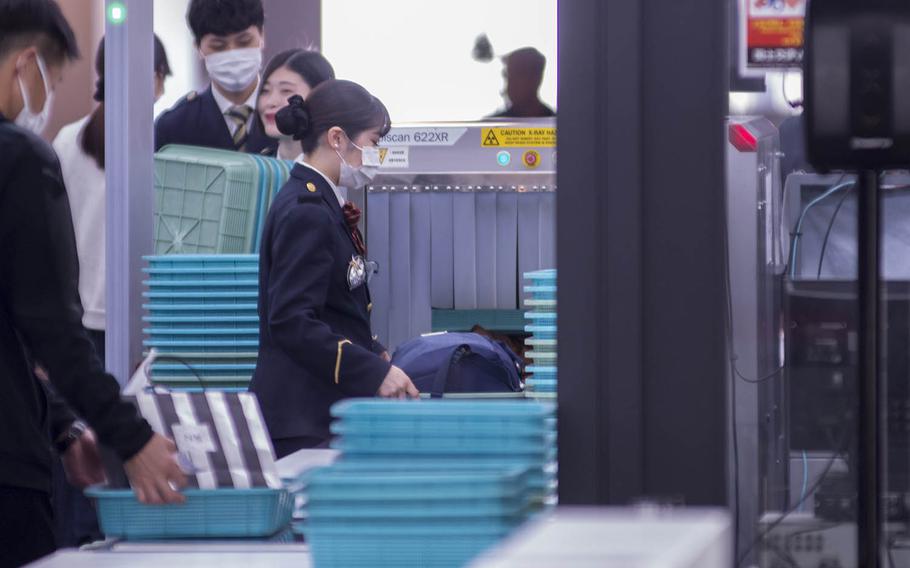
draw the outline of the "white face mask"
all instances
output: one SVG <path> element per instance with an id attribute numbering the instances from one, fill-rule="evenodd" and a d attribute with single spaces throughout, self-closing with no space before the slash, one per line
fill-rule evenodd
<path id="1" fill-rule="evenodd" d="M 336 152 L 341 160 L 339 179 L 339 185 L 349 188 L 359 188 L 369 183 L 377 175 L 380 163 L 379 149 L 375 147 L 361 147 L 355 144 L 351 140 L 351 145 L 361 151 L 362 155 L 362 166 L 358 168 L 351 167 L 336 148 Z"/>
<path id="2" fill-rule="evenodd" d="M 45 100 L 44 105 L 41 110 L 35 112 L 30 109 L 31 104 L 21 74 L 19 75 L 18 80 L 20 92 L 24 105 L 22 110 L 15 119 L 15 124 L 36 134 L 41 134 L 49 121 L 53 98 L 53 93 L 48 82 L 48 75 L 43 58 L 37 54 L 36 59 L 38 67 L 42 80 L 45 93 Z"/>
<path id="3" fill-rule="evenodd" d="M 205 57 L 205 63 L 207 71 L 212 80 L 225 90 L 232 93 L 243 91 L 256 81 L 262 62 L 262 53 L 261 48 L 243 48 L 213 53 Z"/>

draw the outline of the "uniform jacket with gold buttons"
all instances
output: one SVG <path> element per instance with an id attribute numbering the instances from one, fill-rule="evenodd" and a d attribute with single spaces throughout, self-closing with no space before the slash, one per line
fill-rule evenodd
<path id="1" fill-rule="evenodd" d="M 260 353 L 250 390 L 256 394 L 272 439 L 308 436 L 329 439 L 330 405 L 343 398 L 375 396 L 391 365 L 380 356 L 384 349 L 373 337 L 370 325 L 370 299 L 366 281 L 352 288 L 348 278 L 351 266 L 359 257 L 339 203 L 330 185 L 317 171 L 298 163 L 293 168 L 290 179 L 278 194 L 269 212 L 264 229 L 260 254 Z"/>

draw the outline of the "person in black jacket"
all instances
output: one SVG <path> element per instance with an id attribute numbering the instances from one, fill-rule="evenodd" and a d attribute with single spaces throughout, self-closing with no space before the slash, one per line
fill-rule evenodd
<path id="1" fill-rule="evenodd" d="M 546 57 L 536 49 L 531 47 L 527 47 L 513 51 L 502 58 L 504 65 L 503 75 L 506 81 L 506 88 L 504 94 L 507 101 L 507 108 L 491 116 L 490 118 L 517 118 L 554 117 L 556 113 L 539 99 L 539 89 L 543 80 L 546 63 Z"/>
<path id="2" fill-rule="evenodd" d="M 212 83 L 206 90 L 200 93 L 191 92 L 173 107 L 159 116 L 155 126 L 155 151 L 169 144 L 201 146 L 254 153 L 274 153 L 278 142 L 265 134 L 259 121 L 254 120 L 262 59 L 264 13 L 261 0 L 192 0 L 187 13 L 187 20 Z"/>
<path id="3" fill-rule="evenodd" d="M 381 102 L 356 83 L 331 79 L 312 89 L 306 101 L 296 94 L 277 115 L 278 129 L 300 141 L 308 162 L 298 162 L 271 207 L 265 224 L 260 255 L 260 352 L 250 390 L 257 394 L 278 458 L 302 448 L 323 446 L 330 440 L 330 406 L 345 397 L 418 397 L 419 393 L 405 372 L 391 365 L 387 351 L 371 333 L 370 322 L 371 305 L 368 284 L 373 269 L 357 224 L 360 212 L 341 197 L 337 186 L 360 187 L 368 180 L 368 168 L 379 164 L 377 143 L 390 127 L 388 114 Z"/>
<path id="4" fill-rule="evenodd" d="M 118 382 L 104 371 L 83 326 L 78 287 L 78 266 L 72 222 L 59 164 L 51 147 L 38 136 L 46 124 L 54 90 L 66 62 L 79 56 L 72 31 L 54 0 L 0 0 L 0 392 L 0 567 L 22 565 L 55 551 L 50 500 L 52 454 L 51 440 L 62 454 L 70 477 L 97 478 L 97 447 L 85 426 L 71 422 L 73 417 L 61 404 L 48 405 L 48 394 L 32 371 L 39 365 L 45 369 L 56 391 L 93 428 L 101 442 L 112 448 L 125 460 L 125 470 L 140 500 L 151 503 L 180 502 L 184 498 L 175 490 L 186 482 L 173 456 L 176 449 L 173 442 L 154 434 L 132 405 L 120 399 Z"/>

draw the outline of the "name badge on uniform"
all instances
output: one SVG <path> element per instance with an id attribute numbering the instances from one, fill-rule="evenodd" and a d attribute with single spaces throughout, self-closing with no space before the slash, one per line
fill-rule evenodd
<path id="1" fill-rule="evenodd" d="M 354 290 L 364 284 L 367 278 L 366 263 L 363 257 L 355 254 L 350 261 L 347 273 L 347 279 L 350 290 Z"/>

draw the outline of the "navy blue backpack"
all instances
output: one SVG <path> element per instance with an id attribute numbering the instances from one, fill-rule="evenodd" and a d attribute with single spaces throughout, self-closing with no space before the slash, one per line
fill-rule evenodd
<path id="1" fill-rule="evenodd" d="M 476 333 L 439 333 L 419 337 L 400 345 L 396 350 L 391 362 L 406 372 L 421 393 L 429 392 L 433 398 L 442 397 L 443 393 L 465 393 L 518 392 L 522 390 L 521 379 L 521 359 L 505 345 Z"/>

